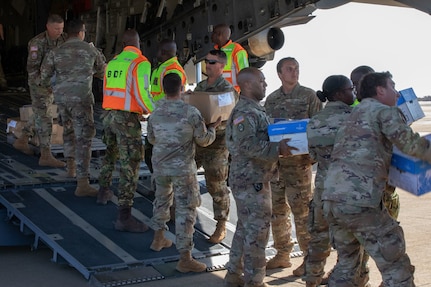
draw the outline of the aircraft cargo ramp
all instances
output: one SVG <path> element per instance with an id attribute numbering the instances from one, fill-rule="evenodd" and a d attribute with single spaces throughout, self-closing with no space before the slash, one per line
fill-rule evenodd
<path id="1" fill-rule="evenodd" d="M 179 276 L 184 276 L 174 269 L 180 255 L 174 245 L 157 253 L 149 249 L 154 233 L 152 229 L 144 233 L 131 233 L 115 231 L 113 227 L 117 212 L 117 198 L 104 206 L 95 204 L 95 198 L 81 198 L 74 196 L 77 181 L 66 177 L 66 170 L 62 168 L 39 167 L 38 162 L 39 155 L 28 156 L 17 151 L 12 147 L 14 136 L 4 133 L 4 128 L 0 134 L 0 216 L 4 217 L 0 227 L 0 246 L 29 244 L 34 250 L 45 246 L 52 250 L 52 261 L 71 265 L 95 286 L 119 286 Z M 198 210 L 198 217 L 195 227 L 193 256 L 208 265 L 207 271 L 222 270 L 228 259 L 229 250 L 235 229 L 236 211 L 234 201 L 232 197 L 230 221 L 227 225 L 227 236 L 221 244 L 212 244 L 207 241 L 210 234 L 214 231 L 216 223 L 213 218 L 211 197 L 206 190 L 202 174 L 200 174 L 202 205 Z M 150 190 L 150 174 L 146 165 L 142 163 L 140 170 L 140 177 L 132 215 L 151 226 L 153 194 Z M 100 140 L 101 124 L 97 123 L 97 135 L 93 145 L 93 156 L 90 169 L 90 183 L 98 189 L 97 180 L 102 161 L 104 147 Z M 0 106 L 1 123 L 5 128 L 6 118 L 16 116 L 23 100 L 15 100 L 7 97 L 8 104 Z M 166 236 L 175 242 L 175 224 L 169 221 L 169 231 Z M 62 160 L 62 146 L 53 146 L 53 153 Z M 267 248 L 267 256 L 276 254 L 272 248 Z M 118 173 L 114 173 L 114 190 L 118 180 Z M 301 256 L 296 244 L 294 256 Z M 97 121 L 100 105 L 94 113 Z"/>

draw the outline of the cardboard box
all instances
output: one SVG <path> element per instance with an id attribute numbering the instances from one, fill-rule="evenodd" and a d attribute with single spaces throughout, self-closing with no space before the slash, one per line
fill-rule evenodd
<path id="1" fill-rule="evenodd" d="M 294 155 L 305 154 L 309 154 L 308 147 L 308 141 L 306 133 L 306 129 L 309 119 L 302 119 L 304 120 L 276 121 L 268 126 L 268 134 L 271 142 L 278 142 L 283 139 L 290 137 L 289 146 L 295 147 L 299 150 L 293 150 L 292 153 Z"/>
<path id="2" fill-rule="evenodd" d="M 388 181 L 390 185 L 396 186 L 416 195 L 420 195 L 431 191 L 431 164 L 415 157 L 405 154 L 395 147 L 394 146 L 389 173 L 389 177 Z M 424 136 L 429 140 L 431 140 L 431 135 Z"/>
<path id="3" fill-rule="evenodd" d="M 235 97 L 234 92 L 213 93 L 205 92 L 194 92 L 190 93 L 186 93 L 182 95 L 183 100 L 187 103 L 194 106 L 201 112 L 202 116 L 207 124 L 216 122 L 218 117 L 221 115 L 222 121 L 226 121 L 229 117 L 235 105 Z"/>
<path id="4" fill-rule="evenodd" d="M 390 166 L 389 171 L 389 178 L 388 182 L 392 185 L 398 187 L 418 196 L 427 193 L 431 191 L 431 169 L 417 174 L 413 174 L 409 172 L 403 171 L 393 166 Z"/>
<path id="5" fill-rule="evenodd" d="M 14 118 L 8 118 L 7 120 L 7 124 L 6 133 L 12 134 L 17 138 L 21 137 L 22 133 L 22 131 L 26 123 L 26 122 L 20 120 L 20 118 L 16 117 Z"/>
<path id="6" fill-rule="evenodd" d="M 30 105 L 25 105 L 21 107 L 20 106 L 19 112 L 20 110 L 20 120 L 23 121 L 28 121 L 33 113 L 32 106 Z M 53 104 L 48 108 L 48 112 L 50 116 L 54 119 L 56 119 L 58 116 L 58 109 L 57 105 Z"/>
<path id="7" fill-rule="evenodd" d="M 410 88 L 403 90 L 399 91 L 400 95 L 400 97 L 398 100 L 397 105 L 398 107 L 402 112 L 406 118 L 407 122 L 409 125 L 415 121 L 424 117 L 425 115 L 412 88 Z"/>

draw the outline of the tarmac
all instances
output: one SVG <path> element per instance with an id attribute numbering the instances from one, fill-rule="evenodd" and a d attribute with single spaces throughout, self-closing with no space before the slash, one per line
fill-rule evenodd
<path id="1" fill-rule="evenodd" d="M 22 287 L 26 286 L 35 287 L 75 287 L 94 286 L 91 282 L 86 280 L 78 271 L 67 265 L 58 264 L 51 261 L 53 255 L 51 250 L 47 248 L 31 250 L 29 246 L 18 246 L 14 247 L 0 247 L 0 286 L 9 287 Z M 427 257 L 431 255 L 431 246 L 427 240 L 431 240 L 431 193 L 418 196 L 397 188 L 400 197 L 401 209 L 399 216 L 399 220 L 404 230 L 406 241 L 407 253 L 416 269 L 415 274 L 415 286 L 431 286 L 431 260 Z M 223 286 L 223 280 L 226 270 L 219 270 L 195 274 L 189 274 L 178 277 L 128 285 L 138 287 L 204 286 L 208 287 Z M 292 268 L 268 270 L 265 282 L 270 286 L 305 286 L 305 282 L 299 278 L 292 275 L 292 271 L 302 263 L 303 257 L 295 257 L 291 259 Z M 431 102 L 420 103 L 427 116 L 411 125 L 414 130 L 423 134 L 431 133 Z M 370 283 L 372 287 L 378 287 L 381 282 L 381 276 L 373 260 L 371 258 L 369 263 L 370 271 Z M 337 256 L 336 251 L 332 251 L 326 263 L 326 272 L 334 266 Z"/>

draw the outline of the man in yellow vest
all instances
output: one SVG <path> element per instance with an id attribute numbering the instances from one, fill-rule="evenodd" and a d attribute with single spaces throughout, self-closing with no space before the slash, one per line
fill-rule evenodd
<path id="1" fill-rule="evenodd" d="M 185 91 L 185 86 L 187 81 L 185 72 L 183 68 L 179 62 L 176 55 L 177 51 L 177 46 L 175 41 L 169 39 L 165 39 L 160 42 L 158 51 L 157 55 L 157 59 L 159 63 L 158 67 L 153 70 L 151 74 L 151 94 L 155 103 L 156 103 L 166 97 L 162 84 L 164 76 L 170 73 L 174 73 L 179 75 L 181 79 L 182 85 L 181 92 Z M 152 149 L 152 145 L 145 138 L 145 162 L 149 169 L 151 173 L 153 173 L 152 162 L 151 164 Z M 154 188 L 153 183 L 151 188 Z"/>
<path id="2" fill-rule="evenodd" d="M 150 113 L 154 106 L 149 90 L 150 82 L 151 65 L 147 58 L 143 56 L 140 49 L 139 34 L 134 30 L 126 30 L 123 36 L 123 51 L 108 63 L 105 73 L 103 95 L 103 107 L 106 111 L 102 115 L 104 130 L 103 141 L 107 146 L 105 158 L 100 173 L 99 181 L 100 187 L 97 198 L 97 204 L 106 204 L 113 196 L 110 186 L 112 181 L 112 173 L 118 158 L 120 162 L 120 172 L 118 204 L 119 206 L 118 215 L 115 225 L 115 230 L 133 232 L 146 232 L 148 226 L 132 217 L 131 212 L 135 192 L 137 187 L 139 166 L 143 156 L 143 146 L 141 136 L 141 129 L 140 118 L 142 114 Z"/>
<path id="3" fill-rule="evenodd" d="M 224 68 L 223 73 L 223 77 L 230 82 L 238 93 L 241 91 L 237 82 L 237 76 L 240 70 L 249 67 L 248 56 L 247 52 L 241 45 L 230 40 L 231 32 L 230 27 L 226 24 L 219 24 L 214 27 L 211 37 L 212 42 L 215 44 L 214 48 L 225 52 L 227 56 L 227 62 Z"/>

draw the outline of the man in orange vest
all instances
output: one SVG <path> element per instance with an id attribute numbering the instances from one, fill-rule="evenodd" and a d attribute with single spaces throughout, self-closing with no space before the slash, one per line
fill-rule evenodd
<path id="1" fill-rule="evenodd" d="M 212 42 L 215 44 L 214 48 L 222 51 L 226 53 L 227 57 L 227 62 L 224 68 L 223 73 L 223 77 L 230 82 L 238 93 L 241 91 L 237 82 L 237 76 L 240 70 L 249 67 L 248 56 L 247 52 L 241 45 L 230 40 L 231 32 L 230 27 L 226 24 L 219 24 L 214 27 L 211 37 Z"/>
<path id="2" fill-rule="evenodd" d="M 133 232 L 144 232 L 148 230 L 148 226 L 132 217 L 131 212 L 135 192 L 137 187 L 139 166 L 143 156 L 143 146 L 141 136 L 140 116 L 149 113 L 153 110 L 154 105 L 149 91 L 151 67 L 150 63 L 146 57 L 142 55 L 138 33 L 134 30 L 126 30 L 123 36 L 123 51 L 109 62 L 106 68 L 103 93 L 103 107 L 106 111 L 102 115 L 104 130 L 103 141 L 107 146 L 105 158 L 100 173 L 99 181 L 100 187 L 97 199 L 97 204 L 106 204 L 113 196 L 110 186 L 112 182 L 112 173 L 118 158 L 120 162 L 120 172 L 118 204 L 119 206 L 118 215 L 115 225 L 115 230 Z"/>

